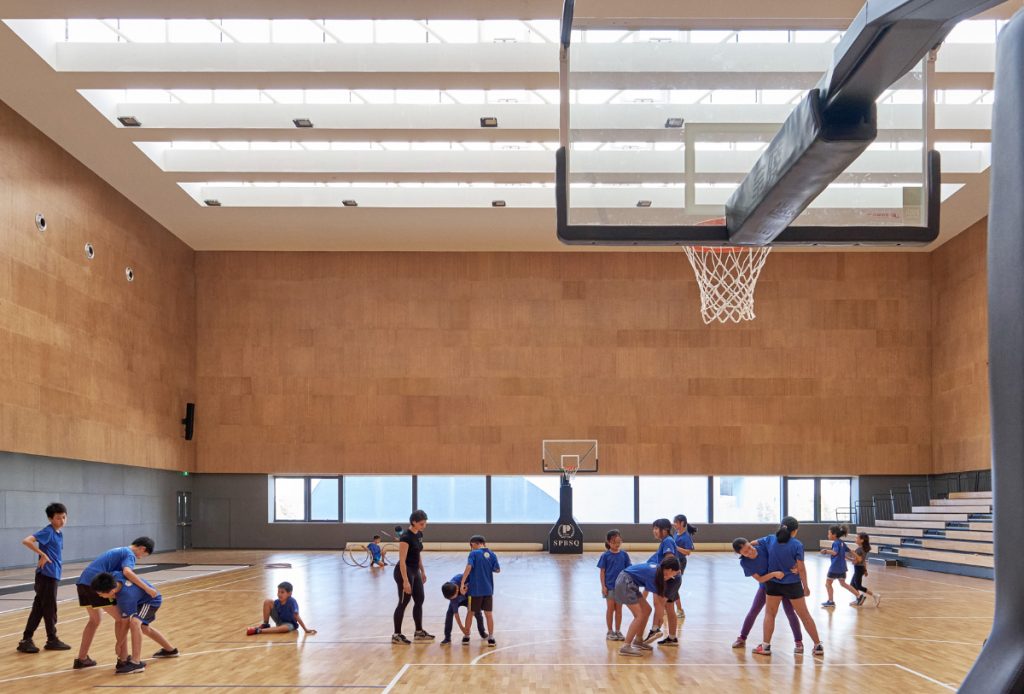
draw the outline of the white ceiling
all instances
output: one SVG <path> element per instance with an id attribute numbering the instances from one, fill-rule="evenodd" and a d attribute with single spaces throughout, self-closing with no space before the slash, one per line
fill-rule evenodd
<path id="1" fill-rule="evenodd" d="M 424 11 L 422 2 L 176 2 L 172 5 L 94 0 L 25 3 L 0 0 L 0 98 L 190 246 L 198 250 L 569 250 L 555 240 L 554 153 L 558 140 L 558 47 L 554 40 L 562 2 L 534 0 L 501 3 L 441 0 Z M 804 85 L 816 81 L 834 46 L 828 35 L 845 27 L 862 2 L 789 0 L 770 4 L 773 17 L 763 17 L 765 2 L 721 0 L 715 3 L 577 1 L 577 17 L 594 17 L 592 25 L 666 27 L 661 33 L 630 35 L 617 44 L 574 43 L 581 69 L 573 81 L 574 174 L 586 181 L 573 189 L 573 205 L 671 221 L 683 213 L 681 187 L 691 186 L 691 214 L 714 211 L 758 156 L 758 146 L 785 117 Z M 933 88 L 939 92 L 933 141 L 943 153 L 944 195 L 941 243 L 984 216 L 987 203 L 993 45 L 967 31 L 940 49 Z M 902 214 L 905 186 L 920 185 L 921 142 L 921 87 L 910 83 L 878 104 L 883 137 L 808 212 L 845 219 L 855 207 L 876 215 Z M 690 135 L 685 174 L 682 133 L 664 128 L 665 115 L 685 117 Z M 64 22 L 69 19 L 166 19 L 168 14 L 201 22 Z M 761 29 L 807 30 L 776 45 L 779 34 L 726 34 Z M 984 15 L 988 20 L 1008 18 L 1024 1 L 1013 0 Z M 644 89 L 636 73 L 655 71 L 666 89 Z M 364 20 L 430 20 L 418 25 L 394 22 L 352 24 Z M 143 127 L 122 127 L 117 116 L 134 116 Z M 722 32 L 718 34 L 668 34 L 675 28 Z M 483 116 L 498 117 L 498 128 L 479 127 Z M 310 118 L 314 128 L 295 128 L 293 118 Z M 637 197 L 652 201 L 651 209 L 636 210 Z M 286 22 L 220 20 L 315 20 Z"/>

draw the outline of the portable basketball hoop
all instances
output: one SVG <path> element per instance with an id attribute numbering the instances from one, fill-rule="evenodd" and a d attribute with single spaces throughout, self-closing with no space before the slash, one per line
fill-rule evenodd
<path id="1" fill-rule="evenodd" d="M 700 292 L 702 317 L 705 325 L 717 321 L 722 323 L 754 320 L 754 296 L 757 279 L 771 250 L 770 246 L 748 247 L 716 246 L 682 246 L 695 272 Z"/>
<path id="2" fill-rule="evenodd" d="M 546 473 L 560 473 L 564 482 L 570 484 L 578 473 L 596 473 L 598 469 L 598 442 L 594 440 L 543 440 L 542 445 L 542 471 Z"/>

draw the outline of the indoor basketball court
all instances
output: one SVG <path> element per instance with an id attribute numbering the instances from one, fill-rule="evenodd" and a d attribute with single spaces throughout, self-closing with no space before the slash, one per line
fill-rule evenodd
<path id="1" fill-rule="evenodd" d="M 708 3 L 583 0 L 470 3 L 179 2 L 160 7 L 114 0 L 0 3 L 0 599 L 0 692 L 85 691 L 671 692 L 1015 692 L 1024 690 L 1024 561 L 1012 543 L 1024 524 L 1024 324 L 1024 4 L 1019 0 L 860 0 Z"/>

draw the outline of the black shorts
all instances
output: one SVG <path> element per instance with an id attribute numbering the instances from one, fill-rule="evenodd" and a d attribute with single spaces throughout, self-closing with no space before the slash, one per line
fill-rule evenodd
<path id="1" fill-rule="evenodd" d="M 787 598 L 791 600 L 802 599 L 805 597 L 802 584 L 798 583 L 789 583 L 785 584 L 774 581 L 769 581 L 765 584 L 765 589 L 768 596 L 783 597 Z"/>
<path id="2" fill-rule="evenodd" d="M 471 612 L 481 612 L 479 611 L 489 612 L 493 612 L 493 595 L 486 596 L 479 596 L 475 597 L 471 596 L 468 599 L 468 606 Z"/>
<path id="3" fill-rule="evenodd" d="M 80 606 L 84 607 L 99 608 L 106 607 L 114 604 L 114 601 L 100 597 L 90 585 L 82 584 L 76 584 L 77 592 Z"/>
<path id="4" fill-rule="evenodd" d="M 827 578 L 832 579 L 841 579 L 845 580 L 847 572 L 827 572 Z"/>
<path id="5" fill-rule="evenodd" d="M 678 598 L 682 580 L 682 575 L 680 574 L 665 583 L 665 592 L 664 597 L 667 602 L 671 603 L 675 602 Z"/>

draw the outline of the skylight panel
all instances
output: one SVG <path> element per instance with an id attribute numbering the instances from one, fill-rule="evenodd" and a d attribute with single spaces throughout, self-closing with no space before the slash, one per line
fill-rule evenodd
<path id="1" fill-rule="evenodd" d="M 223 19 L 218 22 L 224 31 L 240 43 L 271 43 L 271 22 L 267 19 Z"/>
<path id="2" fill-rule="evenodd" d="M 375 22 L 371 20 L 327 20 L 323 23 L 330 34 L 338 38 L 342 43 L 353 44 L 368 44 L 375 43 Z"/>
<path id="3" fill-rule="evenodd" d="M 296 20 L 286 19 L 276 19 L 270 21 L 270 32 L 272 42 L 282 44 L 300 44 L 335 43 L 334 38 L 329 38 L 323 28 L 317 26 L 314 22 L 307 19 Z"/>
<path id="4" fill-rule="evenodd" d="M 166 21 L 162 20 L 144 19 L 115 19 L 117 29 L 130 41 L 136 43 L 163 43 L 167 41 Z"/>
<path id="5" fill-rule="evenodd" d="M 208 20 L 204 19 L 172 19 L 167 21 L 167 40 L 172 43 L 213 43 L 232 42 L 225 37 L 220 29 Z"/>
<path id="6" fill-rule="evenodd" d="M 120 40 L 119 36 L 106 25 L 102 20 L 94 19 L 68 19 L 66 25 L 65 37 L 67 41 L 95 43 L 115 43 Z M 106 20 L 113 23 L 117 20 Z"/>
<path id="7" fill-rule="evenodd" d="M 428 42 L 430 34 L 422 23 L 412 20 L 376 20 L 374 43 L 400 43 L 411 44 Z"/>

